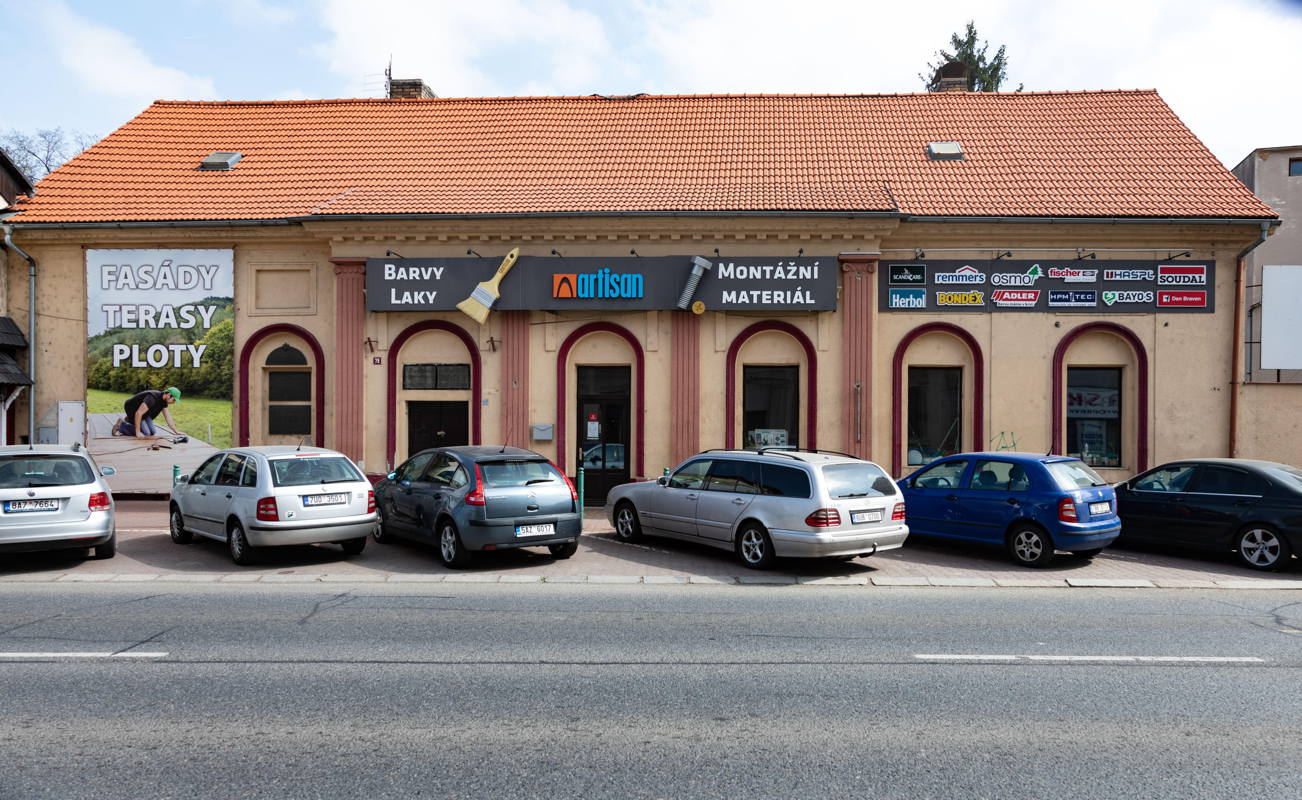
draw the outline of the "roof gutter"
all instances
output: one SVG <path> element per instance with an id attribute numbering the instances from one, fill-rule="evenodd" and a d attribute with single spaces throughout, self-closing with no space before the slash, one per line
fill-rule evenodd
<path id="1" fill-rule="evenodd" d="M 985 223 L 1079 224 L 1186 225 L 1259 225 L 1279 226 L 1282 222 L 1278 217 L 1272 218 L 1249 217 L 1237 218 L 1163 217 L 1060 217 L 1051 216 L 1029 217 L 1001 216 L 931 216 L 902 214 L 902 222 Z"/>
<path id="2" fill-rule="evenodd" d="M 37 265 L 35 259 L 12 241 L 13 227 L 4 223 L 0 228 L 3 232 L 4 245 L 15 252 L 28 262 L 28 287 L 28 358 L 27 371 L 32 383 L 28 399 L 28 444 L 35 444 L 35 416 L 36 400 L 35 395 L 37 383 L 36 354 L 37 347 L 36 330 L 36 287 Z"/>
<path id="3" fill-rule="evenodd" d="M 1228 456 L 1236 459 L 1238 452 L 1238 403 L 1242 382 L 1242 370 L 1245 274 L 1246 270 L 1246 256 L 1266 241 L 1271 225 L 1262 221 L 1258 239 L 1237 254 L 1236 259 L 1235 298 L 1231 367 Z"/>
<path id="4" fill-rule="evenodd" d="M 59 222 L 25 223 L 20 220 L 13 220 L 13 224 L 22 229 L 36 230 L 43 229 L 133 229 L 166 228 L 221 227 L 263 227 L 272 226 L 285 227 L 295 224 L 289 219 L 273 219 L 271 220 L 222 220 L 192 221 L 186 220 L 154 221 L 102 222 Z"/>

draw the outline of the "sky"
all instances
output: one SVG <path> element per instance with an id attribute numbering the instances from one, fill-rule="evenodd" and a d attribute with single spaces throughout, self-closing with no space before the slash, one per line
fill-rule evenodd
<path id="1" fill-rule="evenodd" d="M 0 0 L 0 51 L 6 54 L 5 78 L 0 83 L 0 131 L 57 128 L 103 137 L 156 100 L 266 100 L 384 96 L 386 66 L 399 78 L 423 78 L 440 97 L 660 93 L 905 93 L 923 91 L 920 75 L 970 18 L 993 51 L 1007 46 L 1008 88 L 1035 91 L 1154 88 L 1221 161 L 1232 168 L 1255 148 L 1302 145 L 1302 93 L 1295 80 L 1302 37 L 1302 0 L 1011 0 L 902 2 L 802 0 L 217 0 Z"/>

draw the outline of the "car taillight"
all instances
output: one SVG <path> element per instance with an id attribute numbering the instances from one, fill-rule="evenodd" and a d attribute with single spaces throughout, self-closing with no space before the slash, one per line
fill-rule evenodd
<path id="1" fill-rule="evenodd" d="M 811 527 L 823 527 L 838 526 L 842 523 L 838 510 L 834 508 L 823 508 L 812 513 L 805 518 L 805 524 Z"/>
<path id="2" fill-rule="evenodd" d="M 258 500 L 256 506 L 256 519 L 262 521 L 278 521 L 278 509 L 275 497 L 267 497 Z"/>
<path id="3" fill-rule="evenodd" d="M 1060 521 L 1067 522 L 1074 522 L 1078 521 L 1078 517 L 1074 498 L 1070 497 L 1065 497 L 1060 500 L 1058 507 L 1058 517 Z"/>
<path id="4" fill-rule="evenodd" d="M 112 506 L 110 498 L 108 494 L 104 492 L 99 492 L 91 495 L 89 499 L 89 511 L 102 511 L 110 509 Z"/>
<path id="5" fill-rule="evenodd" d="M 548 462 L 557 473 L 563 477 L 571 494 L 572 499 L 576 504 L 578 501 L 578 493 L 576 488 L 570 478 L 566 475 L 553 463 L 549 460 Z"/>
<path id="6" fill-rule="evenodd" d="M 892 521 L 902 521 L 906 519 L 905 508 L 905 503 L 902 502 L 895 504 L 891 517 Z"/>
<path id="7" fill-rule="evenodd" d="M 475 464 L 475 485 L 473 490 L 465 495 L 464 502 L 469 505 L 483 506 L 487 504 L 483 488 L 482 473 L 479 465 Z"/>
<path id="8" fill-rule="evenodd" d="M 374 491 L 368 489 L 367 496 L 367 513 L 374 513 L 376 510 L 376 503 Z"/>

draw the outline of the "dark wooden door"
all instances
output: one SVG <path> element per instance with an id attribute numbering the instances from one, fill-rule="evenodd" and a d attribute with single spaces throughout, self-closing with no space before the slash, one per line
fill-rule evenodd
<path id="1" fill-rule="evenodd" d="M 409 456 L 430 447 L 464 446 L 469 444 L 469 404 L 464 401 L 410 401 L 406 403 L 408 435 L 407 452 Z"/>
<path id="2" fill-rule="evenodd" d="M 631 453 L 630 419 L 631 415 L 631 370 L 628 366 L 608 367 L 594 367 L 578 366 L 577 423 L 580 465 L 584 469 L 585 501 L 603 503 L 611 487 L 630 481 Z"/>

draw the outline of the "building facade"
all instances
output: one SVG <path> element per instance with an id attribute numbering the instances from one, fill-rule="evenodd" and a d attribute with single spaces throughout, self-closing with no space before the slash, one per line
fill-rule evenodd
<path id="1" fill-rule="evenodd" d="M 233 441 L 250 445 L 308 441 L 341 450 L 381 475 L 421 448 L 443 444 L 510 444 L 539 450 L 572 474 L 582 464 L 591 496 L 623 481 L 657 474 L 703 448 L 777 445 L 832 449 L 874 459 L 898 476 L 949 451 L 992 449 L 1077 453 L 1116 480 L 1171 458 L 1256 454 L 1236 439 L 1235 302 L 1242 255 L 1279 223 L 1273 211 L 1232 178 L 1152 92 L 868 96 L 442 99 L 273 103 L 160 103 L 47 179 L 8 223 L 39 265 L 36 407 L 86 395 L 86 350 L 86 280 L 88 251 L 231 251 L 234 274 Z M 225 169 L 199 169 L 205 156 L 240 153 Z M 489 310 L 482 323 L 458 307 L 477 297 Z M 509 260 L 508 271 L 487 295 L 474 291 Z M 27 277 L 9 269 L 10 296 Z"/>

